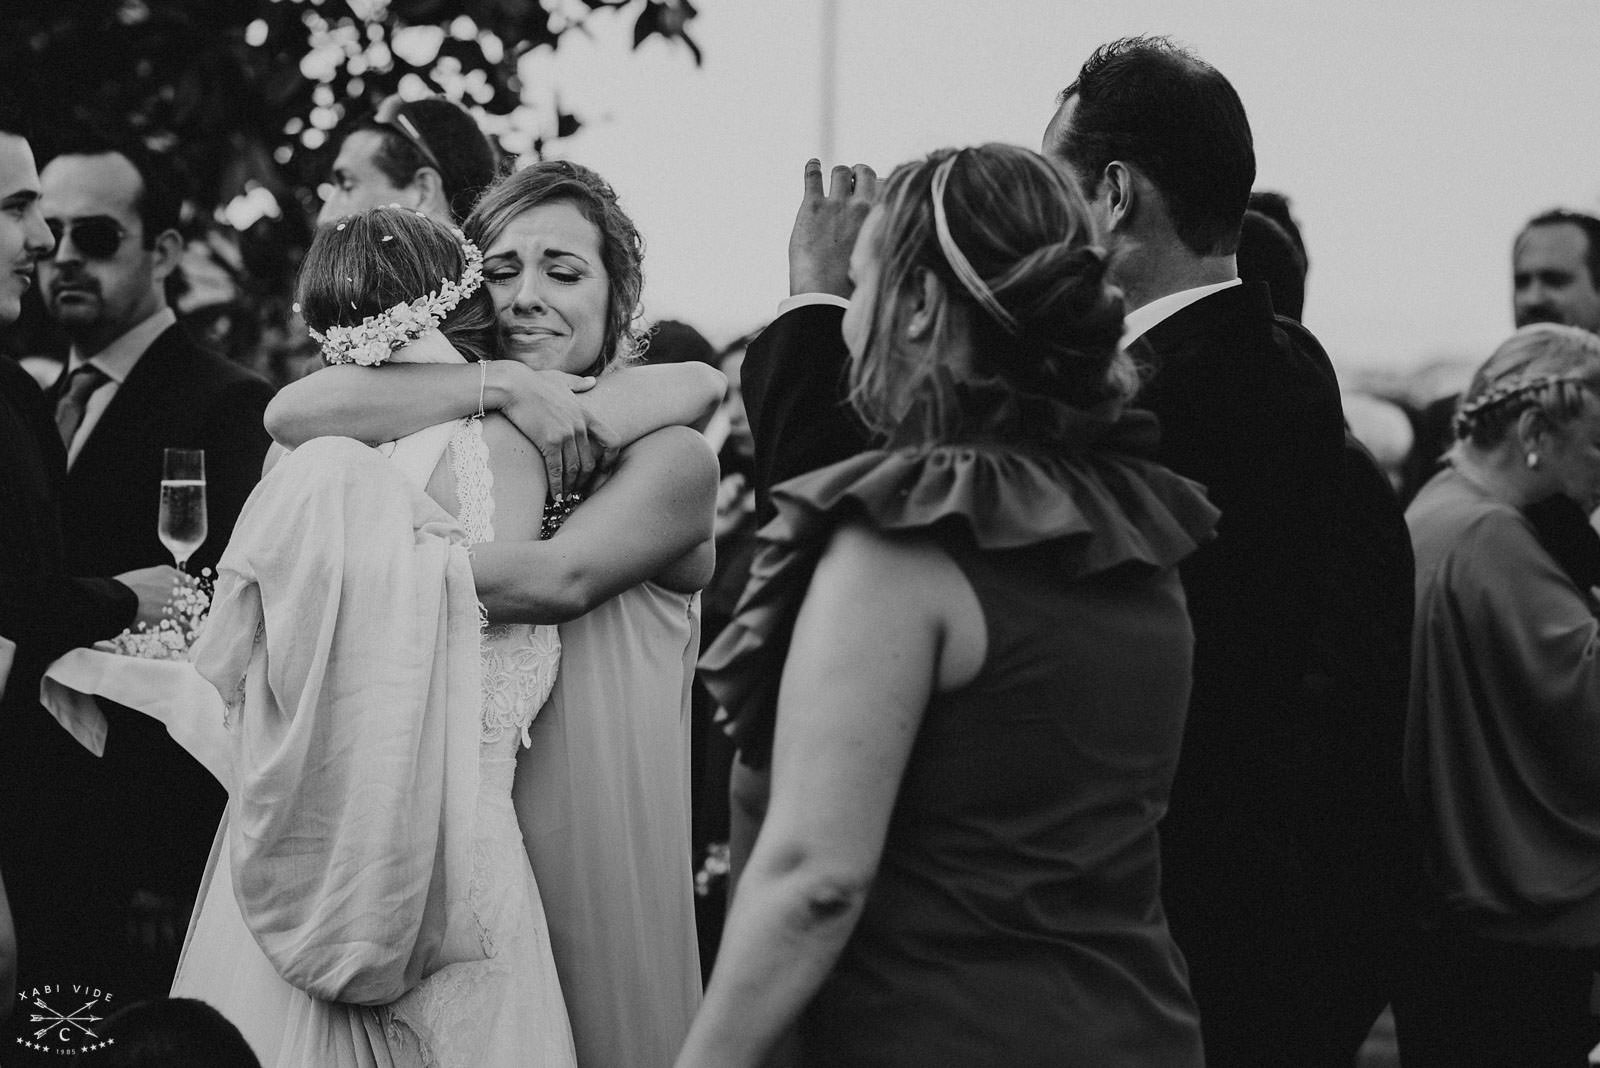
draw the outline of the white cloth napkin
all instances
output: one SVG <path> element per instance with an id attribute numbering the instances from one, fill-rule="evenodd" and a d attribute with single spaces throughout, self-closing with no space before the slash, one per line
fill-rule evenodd
<path id="1" fill-rule="evenodd" d="M 200 763 L 226 788 L 232 790 L 229 742 L 224 721 L 224 705 L 216 690 L 188 662 L 144 659 L 91 648 L 74 649 L 51 664 L 41 683 L 40 701 L 69 733 L 96 756 L 103 756 L 108 723 L 95 698 L 104 697 L 134 709 L 163 723 L 174 740 Z"/>

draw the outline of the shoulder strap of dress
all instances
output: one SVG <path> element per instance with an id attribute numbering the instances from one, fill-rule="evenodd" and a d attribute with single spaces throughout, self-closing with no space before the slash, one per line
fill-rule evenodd
<path id="1" fill-rule="evenodd" d="M 455 478 L 459 512 L 457 517 L 467 535 L 470 544 L 494 541 L 493 520 L 493 476 L 489 465 L 488 450 L 482 436 L 481 419 L 474 417 L 462 421 L 450 440 L 452 471 Z"/>

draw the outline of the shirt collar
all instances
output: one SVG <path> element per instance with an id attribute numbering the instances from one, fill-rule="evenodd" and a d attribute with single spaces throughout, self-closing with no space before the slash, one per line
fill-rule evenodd
<path id="1" fill-rule="evenodd" d="M 176 314 L 169 305 L 163 305 L 159 310 L 130 329 L 86 361 L 74 345 L 69 355 L 68 373 L 87 362 L 93 364 L 119 385 L 123 383 L 143 354 L 158 337 L 177 322 Z"/>
<path id="2" fill-rule="evenodd" d="M 1126 314 L 1121 346 L 1125 348 L 1139 337 L 1165 320 L 1188 306 L 1213 293 L 1242 284 L 1242 279 L 1236 278 L 1225 281 L 1178 291 L 1156 299 Z"/>

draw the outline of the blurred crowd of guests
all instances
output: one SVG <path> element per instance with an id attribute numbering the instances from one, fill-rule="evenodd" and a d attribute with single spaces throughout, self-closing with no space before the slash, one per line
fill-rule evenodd
<path id="1" fill-rule="evenodd" d="M 1099 1037 L 1126 1063 L 1199 1063 L 1201 1033 L 1209 1064 L 1348 1065 L 1379 1012 L 1394 1004 L 1407 1064 L 1561 1064 L 1600 1035 L 1586 1002 L 1600 947 L 1599 669 L 1596 655 L 1600 542 L 1586 521 L 1600 490 L 1600 218 L 1567 209 L 1537 213 L 1510 242 L 1511 340 L 1497 346 L 1461 394 L 1398 397 L 1338 388 L 1328 356 L 1301 323 L 1310 257 L 1285 195 L 1252 190 L 1254 151 L 1241 103 L 1217 70 L 1165 42 L 1138 40 L 1098 52 L 1065 93 L 1043 150 L 1079 179 L 1129 311 L 1126 351 L 1145 374 L 1132 403 L 1161 417 L 1160 463 L 1210 488 L 1220 537 L 1181 565 L 1193 630 L 1193 686 L 1178 766 L 1153 773 L 1128 848 L 1140 856 L 1128 883 L 1164 882 L 1138 923 L 1170 930 L 1183 957 L 1142 955 L 1115 981 L 1142 989 L 1139 1017 Z M 168 300 L 182 257 L 179 188 L 158 157 L 131 141 L 91 141 L 42 163 L 37 201 L 50 233 L 30 236 L 12 259 L 37 259 L 41 306 L 69 347 L 23 361 L 46 391 L 49 439 L 38 483 L 7 481 L 0 550 L 11 561 L 0 633 L 18 645 L 0 711 L 0 864 L 30 975 L 91 976 L 129 1000 L 166 994 L 224 793 L 158 726 L 113 707 L 104 759 L 91 757 L 38 709 L 38 679 L 52 657 L 157 616 L 171 579 L 154 520 L 163 447 L 206 450 L 211 533 L 189 566 L 214 566 L 269 446 L 260 416 L 289 368 L 246 368 L 195 345 Z M 685 323 L 658 323 L 644 359 L 706 362 L 728 377 L 727 401 L 704 430 L 720 459 L 716 573 L 702 595 L 704 648 L 736 619 L 777 476 L 844 459 L 877 441 L 862 426 L 805 420 L 842 411 L 841 292 L 796 281 L 796 297 L 820 290 L 837 300 L 786 306 L 774 324 L 719 349 Z M 464 110 L 436 100 L 388 103 L 343 141 L 324 219 L 394 200 L 457 222 L 502 164 Z M 693 705 L 693 831 L 703 972 L 716 962 L 739 833 L 727 800 L 741 770 L 711 690 L 697 682 Z M 833 991 L 840 1020 L 866 1006 L 864 973 L 895 968 L 892 918 L 873 913 L 880 944 L 851 943 L 858 972 Z M 753 434 L 740 385 L 747 353 L 760 352 L 770 438 Z M 967 307 L 1007 320 L 986 283 L 1010 263 L 957 270 Z M 790 350 L 829 353 L 831 377 L 774 390 L 772 368 L 802 360 Z M 921 253 L 955 263 L 927 211 Z M 848 1040 L 812 1021 L 814 1047 L 844 1057 Z M 1039 911 L 1095 914 L 1098 902 L 1049 900 Z M 719 993 L 707 1034 L 738 1007 L 737 991 Z M 917 908 L 916 878 L 901 870 L 885 881 Z M 805 388 L 821 399 L 812 413 L 780 408 Z M 1102 272 L 1099 247 L 1072 260 L 1074 272 Z M 1103 358 L 1095 374 L 1115 374 L 1114 346 L 1099 338 Z M 972 208 L 969 242 L 993 219 Z M 1073 402 L 1086 411 L 1109 399 L 1089 390 Z M 17 407 L 15 426 L 38 425 L 40 412 Z M 1165 1052 L 1138 1051 L 1142 1033 Z"/>

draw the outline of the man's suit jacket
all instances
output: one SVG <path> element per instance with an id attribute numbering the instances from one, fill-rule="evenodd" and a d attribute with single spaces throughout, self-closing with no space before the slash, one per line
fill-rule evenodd
<path id="1" fill-rule="evenodd" d="M 1205 485 L 1221 515 L 1217 538 L 1180 567 L 1196 636 L 1190 714 L 1163 840 L 1165 858 L 1184 853 L 1193 840 L 1197 863 L 1219 870 L 1217 850 L 1258 851 L 1261 841 L 1238 830 L 1275 825 L 1262 834 L 1280 843 L 1287 828 L 1303 826 L 1304 776 L 1339 732 L 1358 726 L 1307 721 L 1307 682 L 1326 674 L 1321 639 L 1337 562 L 1346 441 L 1338 387 L 1326 355 L 1304 329 L 1275 318 L 1266 285 L 1254 282 L 1212 293 L 1151 328 L 1129 348 L 1148 376 L 1137 401 L 1158 415 L 1162 430 L 1158 458 L 1170 468 Z M 1398 720 L 1385 734 L 1396 748 L 1376 758 L 1393 762 L 1399 752 Z M 1397 501 L 1388 502 L 1394 529 L 1404 532 Z M 1392 595 L 1409 605 L 1410 583 L 1405 579 Z M 1327 816 L 1324 797 L 1314 811 Z"/>
<path id="2" fill-rule="evenodd" d="M 262 416 L 274 390 L 264 379 L 192 343 L 179 325 L 162 332 L 142 355 L 91 430 L 66 478 L 62 509 L 67 569 L 78 574 L 107 575 L 173 561 L 157 535 L 164 448 L 204 449 L 207 475 L 208 537 L 189 560 L 189 572 L 216 566 L 244 503 L 257 482 L 269 442 Z M 104 702 L 110 727 L 101 771 L 110 809 L 105 818 L 112 839 L 101 862 L 119 884 L 114 890 L 124 903 L 139 889 L 173 901 L 172 916 L 180 938 L 226 797 L 219 785 L 154 722 L 132 711 Z M 124 959 L 109 961 L 106 970 L 123 973 L 128 993 L 158 997 L 170 984 L 177 957 L 173 945 L 151 957 L 128 945 Z M 58 397 L 65 384 L 65 374 L 51 392 Z"/>
<path id="3" fill-rule="evenodd" d="M 3 715 L 15 708 L 37 708 L 38 677 L 44 666 L 67 650 L 115 635 L 131 621 L 138 604 L 131 589 L 105 578 L 68 577 L 60 524 L 60 494 L 65 475 L 65 455 L 45 398 L 31 377 L 10 358 L 0 357 L 0 635 L 18 643 L 17 660 L 4 696 Z"/>
<path id="4" fill-rule="evenodd" d="M 49 662 L 67 650 L 115 635 L 132 621 L 138 604 L 132 590 L 110 579 L 69 577 L 64 571 L 58 492 L 65 475 L 65 457 L 47 401 L 31 377 L 9 358 L 0 357 L 0 634 L 17 643 L 16 659 L 0 703 L 0 861 L 16 926 L 22 979 L 42 982 L 72 966 L 98 976 L 94 947 L 109 939 L 105 899 L 96 896 L 98 865 L 103 863 L 101 765 L 54 721 L 39 703 L 39 678 Z"/>
<path id="5" fill-rule="evenodd" d="M 802 305 L 776 318 L 749 346 L 741 373 L 741 389 L 754 442 L 755 482 L 758 520 L 763 524 L 774 516 L 769 496 L 772 485 L 854 456 L 870 446 L 870 435 L 846 400 L 845 373 L 848 353 L 841 334 L 842 309 L 832 304 Z"/>
<path id="6" fill-rule="evenodd" d="M 241 508 L 258 480 L 269 441 L 262 417 L 274 390 L 264 379 L 192 343 L 179 325 L 160 334 L 135 365 L 91 431 L 68 474 L 62 505 L 67 570 L 75 574 L 106 575 L 173 561 L 156 534 L 164 448 L 204 449 L 207 477 L 208 537 L 190 560 L 190 572 L 217 564 Z M 65 374 L 52 389 L 52 401 L 65 387 Z"/>

